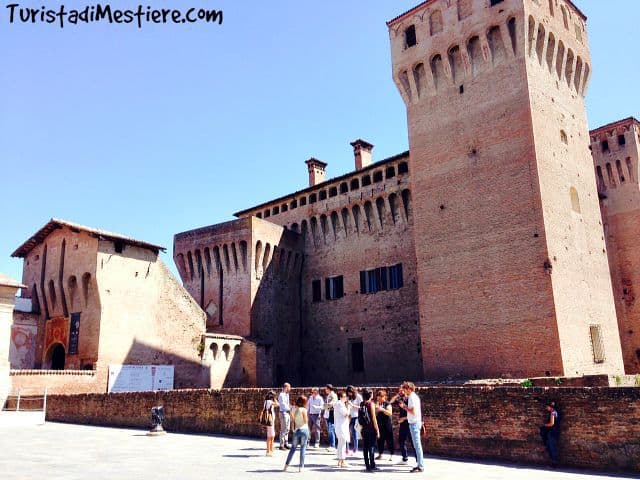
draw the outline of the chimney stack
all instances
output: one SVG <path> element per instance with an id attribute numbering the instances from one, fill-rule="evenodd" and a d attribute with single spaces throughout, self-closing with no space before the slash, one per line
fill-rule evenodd
<path id="1" fill-rule="evenodd" d="M 369 166 L 372 162 L 372 151 L 375 146 L 361 139 L 359 139 L 351 143 L 351 145 L 354 149 L 355 165 L 356 170 L 361 170 Z"/>
<path id="2" fill-rule="evenodd" d="M 324 182 L 325 178 L 325 171 L 327 164 L 315 158 L 311 158 L 305 162 L 308 166 L 309 178 L 309 186 L 311 187 L 323 182 Z"/>

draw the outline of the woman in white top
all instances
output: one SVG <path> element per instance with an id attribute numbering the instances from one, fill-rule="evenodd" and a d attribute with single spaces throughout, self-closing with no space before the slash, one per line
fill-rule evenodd
<path id="1" fill-rule="evenodd" d="M 338 442 L 338 467 L 343 468 L 347 466 L 345 462 L 347 445 L 350 440 L 350 432 L 349 423 L 351 418 L 350 413 L 351 404 L 348 400 L 346 393 L 343 390 L 339 395 L 339 399 L 334 406 L 334 419 L 335 431 Z"/>
<path id="2" fill-rule="evenodd" d="M 304 396 L 299 396 L 296 401 L 296 405 L 291 411 L 291 421 L 294 431 L 292 444 L 284 468 L 285 472 L 286 471 L 293 457 L 298 445 L 300 445 L 300 464 L 299 471 L 303 471 L 305 455 L 309 439 L 308 414 L 305 406 L 307 403 L 307 398 Z"/>

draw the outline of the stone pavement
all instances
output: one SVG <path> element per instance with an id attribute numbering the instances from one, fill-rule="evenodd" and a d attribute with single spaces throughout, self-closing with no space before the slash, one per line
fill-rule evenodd
<path id="1" fill-rule="evenodd" d="M 366 478 L 370 475 L 363 472 L 362 458 L 351 459 L 352 468 L 347 471 L 335 469 L 334 456 L 323 450 L 308 450 L 306 471 L 299 475 L 296 468 L 290 468 L 291 472 L 282 472 L 286 453 L 277 451 L 274 457 L 264 457 L 263 442 L 248 439 L 201 435 L 170 434 L 160 437 L 147 437 L 144 431 L 49 423 L 42 426 L 12 427 L 0 425 L 0 480 L 53 480 L 152 479 L 199 480 L 206 478 L 243 480 L 297 478 L 320 479 L 347 479 Z M 427 479 L 458 480 L 604 480 L 612 478 L 632 478 L 581 472 L 558 471 L 503 465 L 466 462 L 435 458 L 426 458 L 426 474 L 408 475 L 410 467 L 386 460 L 379 462 L 382 471 L 372 475 L 382 479 L 415 477 Z M 292 467 L 298 459 L 297 452 Z"/>

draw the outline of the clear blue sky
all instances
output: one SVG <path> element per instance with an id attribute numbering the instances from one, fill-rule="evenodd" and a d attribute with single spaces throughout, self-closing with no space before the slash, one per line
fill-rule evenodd
<path id="1" fill-rule="evenodd" d="M 328 176 L 336 176 L 353 169 L 350 141 L 361 137 L 375 144 L 375 160 L 407 150 L 405 107 L 391 80 L 388 37 L 385 21 L 417 4 L 420 0 L 363 0 L 311 2 L 299 1 L 166 0 L 145 2 L 155 7 L 204 7 L 224 10 L 224 25 L 145 25 L 141 31 L 133 26 L 95 24 L 61 29 L 48 25 L 10 25 L 4 4 L 0 13 L 0 163 L 0 271 L 20 280 L 22 263 L 9 255 L 52 216 L 117 232 L 168 247 L 164 260 L 175 271 L 171 255 L 173 233 L 231 219 L 231 213 L 307 186 L 306 159 L 313 156 L 328 162 Z M 640 96 L 637 91 L 640 68 L 635 40 L 640 22 L 639 0 L 574 0 L 587 13 L 594 72 L 587 101 L 591 128 L 631 115 L 640 116 Z M 46 0 L 31 5 L 58 5 L 60 0 Z M 112 6 L 138 5 L 117 1 Z M 74 0 L 67 8 L 85 5 Z"/>

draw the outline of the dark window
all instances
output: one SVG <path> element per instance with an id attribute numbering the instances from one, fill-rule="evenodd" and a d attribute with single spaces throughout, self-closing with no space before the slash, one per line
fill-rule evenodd
<path id="1" fill-rule="evenodd" d="M 271 216 L 271 212 L 268 210 L 267 209 L 264 213 L 264 218 L 267 218 Z"/>
<path id="2" fill-rule="evenodd" d="M 603 140 L 601 145 L 602 147 L 602 151 L 604 152 L 608 152 L 609 150 L 609 144 L 607 140 Z"/>
<path id="3" fill-rule="evenodd" d="M 364 372 L 364 359 L 363 344 L 362 339 L 350 339 L 349 342 L 350 356 L 350 360 L 351 368 L 352 372 Z"/>
<path id="4" fill-rule="evenodd" d="M 320 302 L 322 298 L 321 291 L 321 281 L 319 280 L 313 280 L 312 283 L 312 298 L 313 302 Z"/>
<path id="5" fill-rule="evenodd" d="M 290 204 L 290 208 L 293 209 L 297 208 L 297 200 L 293 199 L 295 200 L 292 200 Z"/>
<path id="6" fill-rule="evenodd" d="M 357 178 L 350 181 L 350 188 L 352 191 L 360 188 L 359 180 Z"/>
<path id="7" fill-rule="evenodd" d="M 626 144 L 626 140 L 624 135 L 619 135 L 618 138 L 618 143 L 620 146 L 624 146 Z"/>
<path id="8" fill-rule="evenodd" d="M 383 181 L 383 175 L 382 171 L 375 171 L 373 175 L 373 181 L 377 183 Z"/>
<path id="9" fill-rule="evenodd" d="M 279 214 L 280 210 L 278 206 L 274 207 L 273 208 L 273 215 L 275 215 Z"/>
<path id="10" fill-rule="evenodd" d="M 348 191 L 348 184 L 345 182 L 344 182 L 340 184 L 340 192 L 341 194 L 349 192 Z"/>
<path id="11" fill-rule="evenodd" d="M 309 195 L 309 203 L 311 204 L 316 203 L 317 199 L 315 192 L 314 194 Z"/>
<path id="12" fill-rule="evenodd" d="M 386 177 L 387 179 L 395 177 L 396 173 L 395 174 L 395 169 L 392 165 L 392 167 L 388 167 L 386 170 Z"/>
<path id="13" fill-rule="evenodd" d="M 301 197 L 300 200 L 300 206 L 305 206 L 307 203 L 307 198 L 305 197 Z"/>
<path id="14" fill-rule="evenodd" d="M 405 42 L 406 48 L 410 48 L 416 45 L 417 44 L 417 40 L 416 31 L 415 25 L 410 25 L 405 31 Z"/>
<path id="15" fill-rule="evenodd" d="M 403 174 L 408 173 L 408 163 L 404 162 L 403 162 L 398 165 L 398 172 L 399 174 Z"/>
<path id="16" fill-rule="evenodd" d="M 494 6 L 496 5 L 503 2 L 503 0 L 491 0 L 490 4 L 492 5 L 490 6 Z"/>
<path id="17" fill-rule="evenodd" d="M 256 214 L 257 218 L 262 218 L 262 214 L 263 213 L 259 212 Z"/>
<path id="18" fill-rule="evenodd" d="M 335 277 L 327 278 L 325 281 L 325 296 L 327 300 L 335 300 L 343 297 L 344 293 L 343 276 L 337 276 Z"/>
<path id="19" fill-rule="evenodd" d="M 390 267 L 381 267 L 360 272 L 360 293 L 365 294 L 369 294 L 383 291 L 399 289 L 403 287 L 403 279 L 402 264 L 398 264 Z"/>
<path id="20" fill-rule="evenodd" d="M 322 200 L 326 200 L 327 196 L 327 194 L 326 190 L 323 190 L 319 192 L 319 199 Z"/>
<path id="21" fill-rule="evenodd" d="M 336 187 L 331 187 L 329 190 L 329 197 L 333 197 L 337 196 L 338 192 Z"/>
<path id="22" fill-rule="evenodd" d="M 124 249 L 124 242 L 120 241 L 115 241 L 114 244 L 115 252 L 118 253 L 122 253 Z"/>
<path id="23" fill-rule="evenodd" d="M 287 204 L 283 204 L 281 207 L 281 210 L 283 213 L 288 211 L 288 207 L 289 208 Z"/>
<path id="24" fill-rule="evenodd" d="M 367 176 L 362 177 L 362 186 L 366 186 L 371 185 L 371 180 L 369 176 L 370 175 L 365 175 Z"/>

